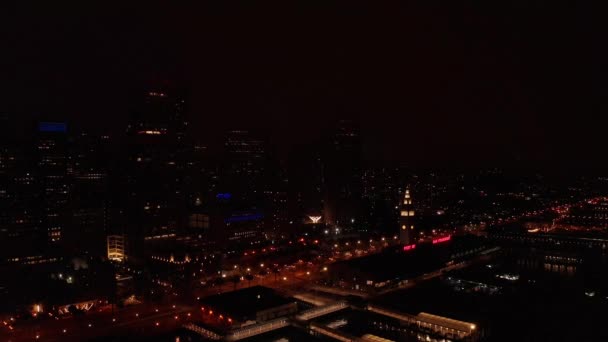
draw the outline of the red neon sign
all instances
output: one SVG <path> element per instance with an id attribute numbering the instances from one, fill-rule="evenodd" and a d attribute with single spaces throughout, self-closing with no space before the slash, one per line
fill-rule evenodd
<path id="1" fill-rule="evenodd" d="M 407 245 L 403 247 L 404 252 L 405 251 L 409 251 L 412 250 L 416 248 L 416 245 L 414 244 L 410 244 L 412 245 Z"/>
<path id="2" fill-rule="evenodd" d="M 433 239 L 432 242 L 434 244 L 436 244 L 444 242 L 451 240 L 451 235 L 448 235 L 448 236 L 436 239 Z"/>

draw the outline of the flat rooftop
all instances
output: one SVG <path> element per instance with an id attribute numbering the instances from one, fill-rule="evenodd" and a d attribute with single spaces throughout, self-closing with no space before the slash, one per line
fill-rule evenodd
<path id="1" fill-rule="evenodd" d="M 245 317 L 255 316 L 257 312 L 270 309 L 287 304 L 296 302 L 294 299 L 285 297 L 280 295 L 273 289 L 261 286 L 251 287 L 202 298 L 200 301 L 201 305 L 210 307 L 221 313 L 228 314 L 238 319 Z"/>
<path id="2" fill-rule="evenodd" d="M 387 249 L 380 253 L 338 262 L 330 267 L 332 272 L 336 272 L 348 278 L 349 273 L 355 274 L 361 277 L 365 277 L 369 280 L 380 281 L 411 278 L 440 268 L 456 254 L 478 248 L 483 247 L 486 240 L 471 236 L 454 236 L 451 240 L 437 244 L 425 243 L 416 244 L 416 249 L 408 252 L 402 251 L 401 246 Z"/>

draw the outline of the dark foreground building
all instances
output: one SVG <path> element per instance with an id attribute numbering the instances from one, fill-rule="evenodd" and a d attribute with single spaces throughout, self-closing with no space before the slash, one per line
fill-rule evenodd
<path id="1" fill-rule="evenodd" d="M 208 314 L 219 316 L 221 315 L 235 325 L 257 323 L 266 321 L 295 313 L 297 310 L 297 305 L 294 299 L 281 296 L 275 290 L 262 286 L 256 286 L 234 291 L 211 296 L 201 299 L 202 311 Z"/>

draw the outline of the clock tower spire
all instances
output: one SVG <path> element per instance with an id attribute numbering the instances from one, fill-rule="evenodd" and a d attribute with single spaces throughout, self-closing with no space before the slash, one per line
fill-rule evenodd
<path id="1" fill-rule="evenodd" d="M 400 205 L 399 225 L 400 227 L 399 232 L 400 230 L 400 242 L 405 245 L 409 245 L 415 243 L 414 217 L 415 213 L 414 208 L 412 204 L 412 199 L 410 193 L 409 187 L 407 187 L 404 194 L 404 197 Z"/>

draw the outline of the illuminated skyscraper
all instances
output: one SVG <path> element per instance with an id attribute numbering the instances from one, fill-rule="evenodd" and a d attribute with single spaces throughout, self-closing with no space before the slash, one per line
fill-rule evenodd
<path id="1" fill-rule="evenodd" d="M 127 131 L 128 153 L 125 174 L 126 178 L 127 202 L 122 205 L 127 208 L 124 231 L 127 237 L 127 253 L 136 258 L 143 255 L 143 244 L 146 239 L 160 239 L 175 236 L 179 227 L 185 222 L 185 195 L 183 187 L 183 181 L 185 173 L 185 145 L 184 136 L 187 123 L 184 119 L 184 100 L 174 93 L 163 90 L 154 90 L 146 93 L 134 110 Z"/>
<path id="2" fill-rule="evenodd" d="M 10 130 L 14 128 L 7 118 L 0 117 L 0 209 L 0 259 L 0 263 L 8 261 L 19 262 L 33 256 L 38 256 L 47 250 L 48 241 L 47 232 L 43 231 L 40 221 L 40 188 L 37 180 L 36 165 L 37 160 L 32 152 L 30 142 L 18 140 Z"/>
<path id="3" fill-rule="evenodd" d="M 400 229 L 400 242 L 405 245 L 409 245 L 415 243 L 416 241 L 414 222 L 415 213 L 409 189 L 406 189 L 403 200 L 400 205 L 399 223 Z"/>
<path id="4" fill-rule="evenodd" d="M 372 230 L 385 233 L 393 233 L 395 224 L 397 222 L 398 214 L 395 207 L 395 203 L 399 202 L 402 197 L 397 185 L 399 172 L 397 168 L 368 166 L 363 169 L 361 178 L 362 184 L 362 204 L 358 213 L 360 218 L 361 223 L 366 225 Z"/>
<path id="5" fill-rule="evenodd" d="M 68 169 L 67 130 L 67 124 L 60 122 L 40 122 L 38 126 L 37 153 L 37 170 L 39 181 L 41 201 L 41 213 L 40 217 L 42 229 L 46 232 L 48 242 L 52 244 L 59 244 L 64 237 L 67 220 L 67 208 L 69 187 L 68 178 Z"/>

